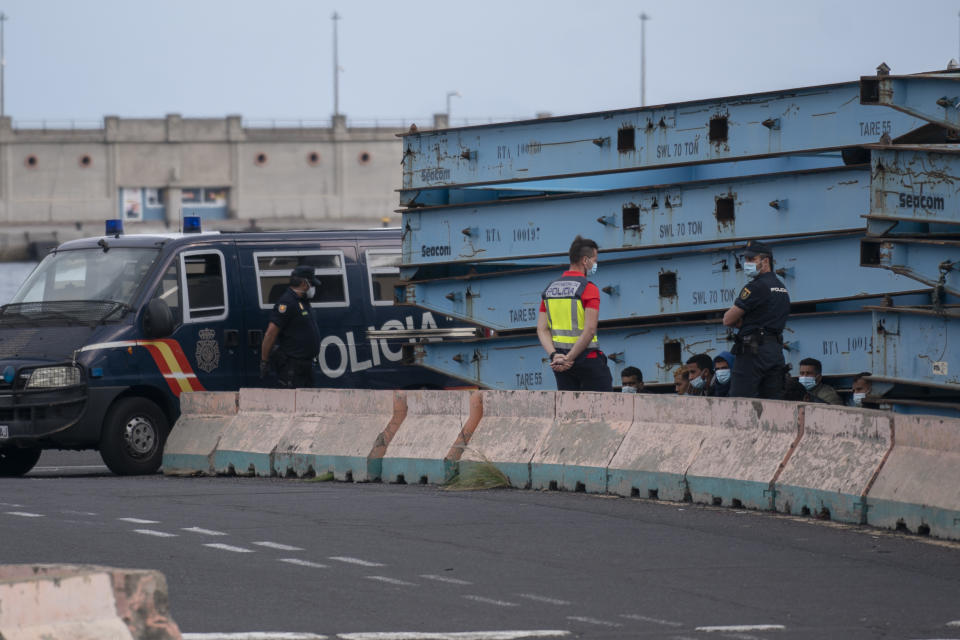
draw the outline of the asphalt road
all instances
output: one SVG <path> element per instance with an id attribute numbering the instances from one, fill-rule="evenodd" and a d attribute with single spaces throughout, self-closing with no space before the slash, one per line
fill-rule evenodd
<path id="1" fill-rule="evenodd" d="M 47 453 L 28 478 L 0 479 L 0 563 L 88 563 L 158 569 L 168 577 L 173 617 L 185 632 L 307 631 L 333 637 L 346 633 L 381 632 L 368 638 L 387 638 L 396 631 L 453 632 L 508 630 L 557 630 L 582 638 L 960 638 L 960 603 L 960 546 L 805 519 L 718 508 L 554 492 L 500 491 L 456 493 L 425 486 L 326 483 L 284 479 L 113 477 L 100 464 L 96 453 Z"/>

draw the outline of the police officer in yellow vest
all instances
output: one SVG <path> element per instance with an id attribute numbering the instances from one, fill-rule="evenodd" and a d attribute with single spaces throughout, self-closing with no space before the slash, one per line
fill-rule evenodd
<path id="1" fill-rule="evenodd" d="M 587 275 L 597 272 L 598 247 L 595 241 L 576 236 L 569 250 L 570 268 L 543 291 L 537 328 L 540 343 L 549 355 L 551 367 L 555 374 L 558 390 L 612 391 L 612 377 L 607 364 L 607 358 L 599 349 L 596 335 L 600 303 L 599 288 L 587 280 Z"/>

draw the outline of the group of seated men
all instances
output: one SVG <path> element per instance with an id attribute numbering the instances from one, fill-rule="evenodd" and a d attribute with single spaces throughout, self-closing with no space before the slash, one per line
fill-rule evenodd
<path id="1" fill-rule="evenodd" d="M 699 354 L 689 358 L 684 366 L 679 367 L 674 371 L 675 391 L 678 395 L 729 397 L 732 370 L 736 357 L 726 350 L 712 358 L 706 354 Z M 822 381 L 822 363 L 813 357 L 800 360 L 798 377 L 790 376 L 789 368 L 785 373 L 785 390 L 784 399 L 798 401 L 840 405 L 845 404 L 839 393 L 831 386 Z M 850 399 L 846 404 L 859 407 L 871 390 L 870 373 L 864 372 L 854 376 Z M 643 374 L 637 367 L 628 366 L 621 373 L 622 391 L 626 393 L 644 393 Z"/>

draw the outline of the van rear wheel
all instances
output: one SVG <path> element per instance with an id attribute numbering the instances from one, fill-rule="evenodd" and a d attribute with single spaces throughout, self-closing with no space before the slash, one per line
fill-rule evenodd
<path id="1" fill-rule="evenodd" d="M 28 448 L 8 447 L 6 448 L 0 448 L 0 477 L 18 477 L 26 474 L 35 466 L 41 455 L 41 448 Z"/>
<path id="2" fill-rule="evenodd" d="M 142 475 L 155 473 L 161 466 L 163 447 L 168 430 L 167 417 L 156 404 L 144 398 L 128 397 L 117 401 L 110 409 L 105 419 L 100 442 L 100 452 L 106 466 L 114 473 L 120 475 Z"/>

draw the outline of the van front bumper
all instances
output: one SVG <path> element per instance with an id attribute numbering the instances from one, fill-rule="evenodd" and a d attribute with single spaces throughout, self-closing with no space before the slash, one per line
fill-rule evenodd
<path id="1" fill-rule="evenodd" d="M 46 448 L 66 447 L 70 448 L 94 446 L 98 441 L 103 418 L 109 405 L 123 389 L 105 387 L 89 388 L 85 384 L 66 388 L 20 391 L 0 391 L 0 446 L 40 446 Z"/>

